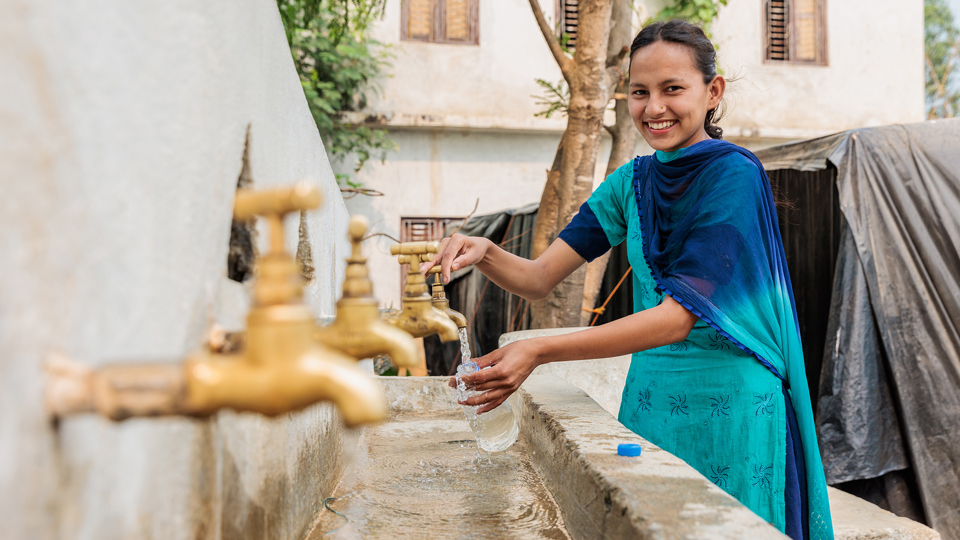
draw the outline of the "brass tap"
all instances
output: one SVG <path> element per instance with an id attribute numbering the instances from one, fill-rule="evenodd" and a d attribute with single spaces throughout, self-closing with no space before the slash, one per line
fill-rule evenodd
<path id="1" fill-rule="evenodd" d="M 365 258 L 362 253 L 362 240 L 368 229 L 368 220 L 362 216 L 353 216 L 350 221 L 348 233 L 352 246 L 352 254 L 347 260 L 346 276 L 343 286 L 343 295 L 337 303 L 336 318 L 332 323 L 317 330 L 314 335 L 319 342 L 359 359 L 387 354 L 397 367 L 418 367 L 419 357 L 416 343 L 411 335 L 381 319 L 378 303 L 372 294 L 373 288 Z"/>
<path id="2" fill-rule="evenodd" d="M 399 264 L 409 264 L 402 300 L 402 307 L 400 311 L 388 317 L 386 321 L 418 338 L 437 333 L 443 342 L 459 340 L 458 327 L 444 312 L 434 307 L 424 276 L 419 271 L 420 263 L 432 260 L 439 247 L 439 242 L 411 242 L 391 245 L 391 254 L 398 255 Z"/>
<path id="3" fill-rule="evenodd" d="M 54 360 L 48 367 L 47 407 L 56 416 L 94 410 L 117 421 L 132 416 L 183 415 L 203 416 L 227 408 L 273 416 L 295 411 L 320 401 L 334 401 L 348 427 L 385 419 L 387 408 L 380 384 L 357 368 L 355 359 L 321 344 L 315 340 L 316 326 L 312 312 L 302 303 L 303 283 L 296 260 L 283 248 L 283 216 L 291 212 L 317 208 L 322 200 L 317 189 L 302 182 L 294 187 L 259 191 L 238 190 L 234 211 L 235 219 L 246 220 L 259 216 L 266 218 L 270 227 L 270 249 L 258 260 L 252 307 L 248 315 L 245 342 L 241 350 L 231 354 L 221 354 L 205 349 L 192 354 L 183 363 L 111 365 L 92 370 L 67 359 Z"/>
<path id="4" fill-rule="evenodd" d="M 462 329 L 467 327 L 467 321 L 464 315 L 456 311 L 451 309 L 440 276 L 441 270 L 441 266 L 433 266 L 426 274 L 435 276 L 432 286 L 432 305 L 443 312 L 457 325 L 458 329 Z"/>

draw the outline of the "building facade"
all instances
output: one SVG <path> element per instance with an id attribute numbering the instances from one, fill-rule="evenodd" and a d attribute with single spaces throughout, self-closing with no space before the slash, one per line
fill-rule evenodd
<path id="1" fill-rule="evenodd" d="M 388 0 L 384 17 L 372 35 L 390 46 L 392 68 L 382 82 L 380 97 L 354 119 L 387 128 L 398 147 L 382 163 L 370 162 L 355 178 L 366 186 L 384 193 L 382 197 L 357 196 L 347 201 L 348 211 L 370 217 L 374 230 L 400 239 L 406 222 L 434 223 L 468 215 L 476 204 L 478 214 L 518 207 L 538 201 L 565 123 L 563 116 L 536 117 L 544 107 L 536 102 L 543 92 L 536 79 L 556 84 L 562 77 L 539 31 L 528 3 L 521 0 Z M 711 29 L 724 75 L 731 79 L 726 95 L 725 138 L 753 149 L 853 128 L 923 120 L 923 1 L 877 0 L 865 14 L 863 4 L 852 0 L 729 0 Z M 390 238 L 381 236 L 367 243 L 377 295 L 388 304 L 398 305 L 401 292 L 398 267 L 389 255 Z M 575 32 L 575 0 L 541 0 L 541 7 L 550 22 Z M 635 21 L 642 21 L 662 8 L 662 1 L 636 1 Z M 602 180 L 609 150 L 608 139 L 600 148 L 595 182 Z M 641 141 L 637 154 L 650 151 Z"/>

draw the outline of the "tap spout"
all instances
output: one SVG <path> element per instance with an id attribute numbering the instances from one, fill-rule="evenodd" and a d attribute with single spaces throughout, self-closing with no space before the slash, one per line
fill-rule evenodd
<path id="1" fill-rule="evenodd" d="M 368 320 L 361 326 L 351 327 L 347 320 L 339 318 L 329 325 L 318 329 L 315 334 L 316 340 L 327 346 L 359 359 L 370 358 L 382 354 L 388 355 L 397 367 L 415 367 L 419 365 L 419 356 L 416 344 L 410 334 L 380 319 L 379 309 L 375 306 L 371 306 L 372 320 Z"/>
<path id="2" fill-rule="evenodd" d="M 463 329 L 467 327 L 467 320 L 464 315 L 450 308 L 449 299 L 446 297 L 444 288 L 440 278 L 440 272 L 441 270 L 439 266 L 435 266 L 428 271 L 428 275 L 430 274 L 434 275 L 434 281 L 432 287 L 432 305 L 444 313 L 457 325 L 458 329 Z"/>
<path id="3" fill-rule="evenodd" d="M 459 330 L 456 324 L 442 311 L 434 307 L 431 303 L 431 299 L 428 295 L 426 298 L 408 299 L 403 299 L 403 309 L 386 320 L 387 322 L 406 332 L 415 338 L 436 334 L 444 342 L 455 341 L 459 340 Z"/>
<path id="4" fill-rule="evenodd" d="M 359 359 L 368 358 L 387 353 L 397 367 L 415 367 L 420 363 L 416 343 L 410 335 L 388 324 L 381 319 L 377 301 L 373 295 L 373 285 L 369 278 L 367 260 L 362 253 L 362 242 L 368 229 L 368 221 L 362 216 L 352 216 L 348 229 L 348 236 L 352 245 L 352 253 L 348 259 L 342 297 L 337 303 L 336 319 L 330 325 L 316 329 L 315 338 L 321 343 Z"/>
<path id="5" fill-rule="evenodd" d="M 398 256 L 398 263 L 409 265 L 402 300 L 402 308 L 399 313 L 393 314 L 386 321 L 407 332 L 415 338 L 436 334 L 445 342 L 459 340 L 459 328 L 447 314 L 433 306 L 432 299 L 423 276 L 418 269 L 421 262 L 432 259 L 438 248 L 438 242 L 415 242 L 391 245 L 391 253 Z"/>
<path id="6" fill-rule="evenodd" d="M 299 266 L 291 254 L 284 250 L 283 216 L 291 212 L 317 208 L 321 199 L 318 189 L 302 183 L 290 188 L 277 188 L 258 192 L 238 191 L 234 211 L 235 219 L 249 219 L 258 215 L 266 218 L 270 226 L 270 249 L 257 262 L 258 276 L 253 289 L 253 306 L 248 314 L 246 333 L 236 347 L 226 347 L 226 339 L 213 339 L 210 344 L 223 352 L 202 349 L 180 363 L 152 364 L 124 364 L 91 369 L 62 358 L 54 358 L 48 363 L 47 408 L 54 416 L 96 411 L 117 421 L 132 416 L 183 415 L 204 416 L 225 408 L 274 416 L 302 409 L 318 401 L 330 401 L 336 404 L 345 423 L 350 426 L 381 420 L 388 414 L 385 399 L 378 381 L 356 368 L 356 360 L 315 340 L 317 329 L 313 314 L 303 302 L 303 285 Z M 379 327 L 378 312 L 373 301 L 373 312 L 364 316 L 375 321 L 369 336 L 392 336 Z M 392 347 L 405 362 L 413 355 L 394 339 Z"/>
<path id="7" fill-rule="evenodd" d="M 186 366 L 187 375 L 184 409 L 195 415 L 207 415 L 221 408 L 257 412 L 270 417 L 302 409 L 318 401 L 331 401 L 337 406 L 346 425 L 353 426 L 382 420 L 386 417 L 387 408 L 381 387 L 376 380 L 357 369 L 356 361 L 318 344 L 305 351 L 296 362 L 281 369 L 246 365 L 239 361 L 206 356 L 195 357 L 188 360 Z"/>
<path id="8" fill-rule="evenodd" d="M 117 421 L 132 417 L 164 416 L 169 415 L 205 416 L 225 408 L 274 416 L 299 410 L 319 401 L 331 401 L 337 406 L 346 425 L 353 426 L 382 420 L 386 417 L 387 408 L 381 387 L 377 381 L 356 368 L 355 361 L 317 344 L 308 350 L 294 363 L 282 366 L 252 364 L 239 355 L 223 355 L 207 352 L 197 353 L 181 363 L 133 364 L 108 365 L 94 370 L 60 356 L 48 362 L 47 408 L 54 417 L 85 412 L 96 412 Z"/>

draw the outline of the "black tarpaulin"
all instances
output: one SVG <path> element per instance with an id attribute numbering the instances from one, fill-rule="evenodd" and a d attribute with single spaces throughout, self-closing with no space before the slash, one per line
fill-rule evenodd
<path id="1" fill-rule="evenodd" d="M 908 467 L 913 468 L 927 520 L 946 539 L 960 539 L 960 283 L 960 118 L 916 124 L 863 129 L 757 152 L 766 169 L 819 170 L 834 165 L 845 228 L 838 258 L 822 368 L 818 417 L 820 443 L 829 483 L 873 477 Z"/>

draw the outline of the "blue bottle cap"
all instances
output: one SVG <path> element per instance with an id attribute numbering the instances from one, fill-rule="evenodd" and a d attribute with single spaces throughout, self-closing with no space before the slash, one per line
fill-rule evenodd
<path id="1" fill-rule="evenodd" d="M 617 450 L 618 455 L 623 456 L 637 456 L 641 455 L 641 446 L 638 444 L 619 444 Z"/>

